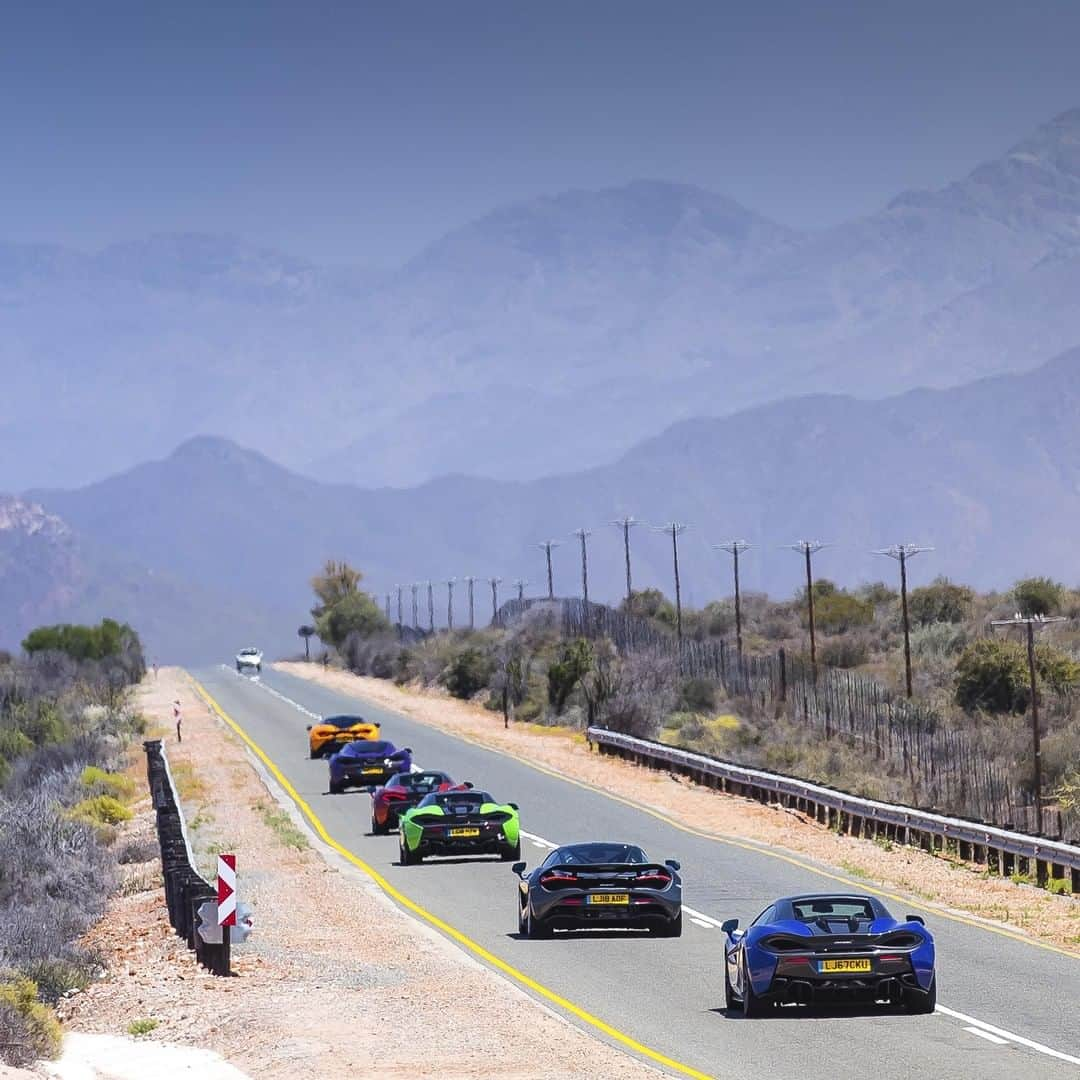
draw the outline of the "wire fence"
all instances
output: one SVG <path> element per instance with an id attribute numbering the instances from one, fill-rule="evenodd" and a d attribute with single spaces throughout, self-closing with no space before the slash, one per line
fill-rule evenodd
<path id="1" fill-rule="evenodd" d="M 751 712 L 789 720 L 818 733 L 826 740 L 839 739 L 882 762 L 904 779 L 912 805 L 1031 833 L 1035 824 L 1035 807 L 1030 793 L 968 733 L 950 726 L 936 710 L 908 700 L 880 682 L 863 674 L 818 665 L 816 671 L 805 656 L 789 656 L 783 648 L 769 655 L 740 655 L 733 642 L 725 639 L 682 640 L 651 621 L 606 606 L 577 600 L 511 600 L 502 605 L 495 622 L 505 626 L 539 604 L 552 607 L 566 637 L 608 638 L 621 653 L 649 650 L 673 660 L 682 677 L 712 679 Z M 1043 818 L 1060 840 L 1064 822 L 1057 812 Z"/>

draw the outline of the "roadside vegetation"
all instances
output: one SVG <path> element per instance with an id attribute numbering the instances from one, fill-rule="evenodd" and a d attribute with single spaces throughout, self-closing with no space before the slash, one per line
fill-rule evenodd
<path id="1" fill-rule="evenodd" d="M 118 825 L 131 817 L 132 781 L 121 773 L 126 743 L 141 731 L 141 721 L 130 709 L 127 692 L 146 672 L 139 638 L 130 627 L 107 620 L 95 627 L 61 626 L 38 629 L 26 637 L 22 659 L 0 653 L 0 1061 L 17 1067 L 59 1052 L 60 1030 L 50 1006 L 69 991 L 85 988 L 101 968 L 99 959 L 77 943 L 101 913 L 118 880 L 117 864 L 129 855 L 118 841 Z"/>

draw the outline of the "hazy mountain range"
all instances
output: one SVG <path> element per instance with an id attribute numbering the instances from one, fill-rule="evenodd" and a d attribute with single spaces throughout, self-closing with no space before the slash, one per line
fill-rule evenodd
<path id="1" fill-rule="evenodd" d="M 903 193 L 878 213 L 827 230 L 805 233 L 768 220 L 718 194 L 655 180 L 602 191 L 574 191 L 501 209 L 437 241 L 399 270 L 382 276 L 329 270 L 219 236 L 161 236 L 88 255 L 53 247 L 0 244 L 0 489 L 79 485 L 164 454 L 197 432 L 221 435 L 322 479 L 348 479 L 369 486 L 414 484 L 451 471 L 517 481 L 609 463 L 680 418 L 726 415 L 757 403 L 830 390 L 874 398 L 919 386 L 950 387 L 987 374 L 1028 369 L 1080 343 L 1080 110 L 1073 110 L 941 191 Z"/>
<path id="2" fill-rule="evenodd" d="M 782 544 L 807 536 L 836 543 L 818 556 L 817 572 L 846 584 L 894 576 L 895 565 L 870 553 L 873 548 L 912 539 L 937 546 L 911 567 L 913 583 L 943 572 L 978 586 L 1003 586 L 1028 573 L 1044 573 L 1077 582 L 1076 531 L 1080 525 L 1080 348 L 1029 373 L 987 378 L 953 389 L 917 391 L 875 402 L 819 394 L 761 406 L 724 418 L 700 418 L 675 424 L 606 466 L 523 483 L 450 476 L 406 491 L 318 483 L 224 439 L 196 438 L 168 455 L 82 489 L 29 492 L 18 506 L 40 503 L 59 518 L 30 515 L 44 524 L 0 527 L 0 552 L 7 550 L 29 584 L 11 594 L 11 573 L 0 574 L 0 609 L 34 615 L 88 610 L 63 594 L 73 573 L 85 597 L 108 587 L 111 607 L 101 613 L 131 614 L 158 653 L 181 647 L 186 658 L 228 648 L 257 632 L 268 648 L 290 643 L 310 604 L 307 579 L 327 556 L 347 558 L 363 569 L 379 598 L 395 583 L 469 575 L 502 577 L 504 598 L 519 574 L 532 579 L 529 594 L 543 592 L 543 558 L 536 541 L 557 536 L 556 587 L 564 596 L 580 590 L 580 557 L 570 530 L 590 527 L 590 592 L 595 599 L 618 599 L 623 586 L 620 536 L 607 522 L 626 512 L 658 524 L 674 518 L 691 523 L 680 550 L 686 602 L 699 603 L 730 592 L 728 559 L 709 545 L 734 534 L 755 542 L 744 563 L 744 587 L 789 594 L 799 583 L 801 564 Z M 670 542 L 658 533 L 637 529 L 633 537 L 635 582 L 671 590 Z M 73 572 L 64 561 L 75 543 L 111 554 L 112 566 L 83 561 Z M 477 591 L 477 612 L 489 613 L 490 591 L 482 580 Z M 443 618 L 446 590 L 439 585 L 437 612 Z M 463 586 L 458 585 L 458 621 L 464 617 Z"/>

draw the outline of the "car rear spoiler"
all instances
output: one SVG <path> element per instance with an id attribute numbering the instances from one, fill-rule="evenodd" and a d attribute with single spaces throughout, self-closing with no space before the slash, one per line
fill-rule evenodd
<path id="1" fill-rule="evenodd" d="M 619 863 L 597 864 L 565 863 L 542 867 L 545 872 L 557 870 L 576 874 L 585 873 L 595 874 L 616 873 L 633 873 L 638 874 L 649 871 L 657 871 L 672 874 L 673 868 L 660 863 Z"/>

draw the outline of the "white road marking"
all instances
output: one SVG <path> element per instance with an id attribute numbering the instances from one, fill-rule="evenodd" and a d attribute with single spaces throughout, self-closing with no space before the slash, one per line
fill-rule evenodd
<path id="1" fill-rule="evenodd" d="M 1055 1050 L 1045 1045 L 987 1023 L 964 1013 L 938 1005 L 935 1011 L 963 1022 L 1006 1041 L 1019 1044 L 1043 1054 L 1065 1062 L 1080 1066 L 1080 1058 L 1061 1051 Z"/>
<path id="2" fill-rule="evenodd" d="M 1018 1044 L 1047 1056 L 1080 1066 L 1080 1057 L 1060 1051 L 944 1006 L 936 1005 L 936 1013 L 962 1021 L 966 1025 L 965 1030 L 998 1045 Z M 245 681 L 252 682 L 302 713 L 317 720 L 322 718 L 287 696 L 252 678 L 246 678 Z M 693 923 L 704 928 L 721 928 L 721 921 L 689 907 L 684 904 L 683 909 Z M 520 834 L 542 848 L 555 849 L 558 845 L 538 835 L 521 830 Z M 222 668 L 244 679 L 245 677 L 227 665 L 221 664 Z"/>
<path id="3" fill-rule="evenodd" d="M 963 1030 L 997 1045 L 1010 1045 L 1008 1040 L 999 1037 L 989 1032 L 973 1026 L 966 1026 Z"/>

